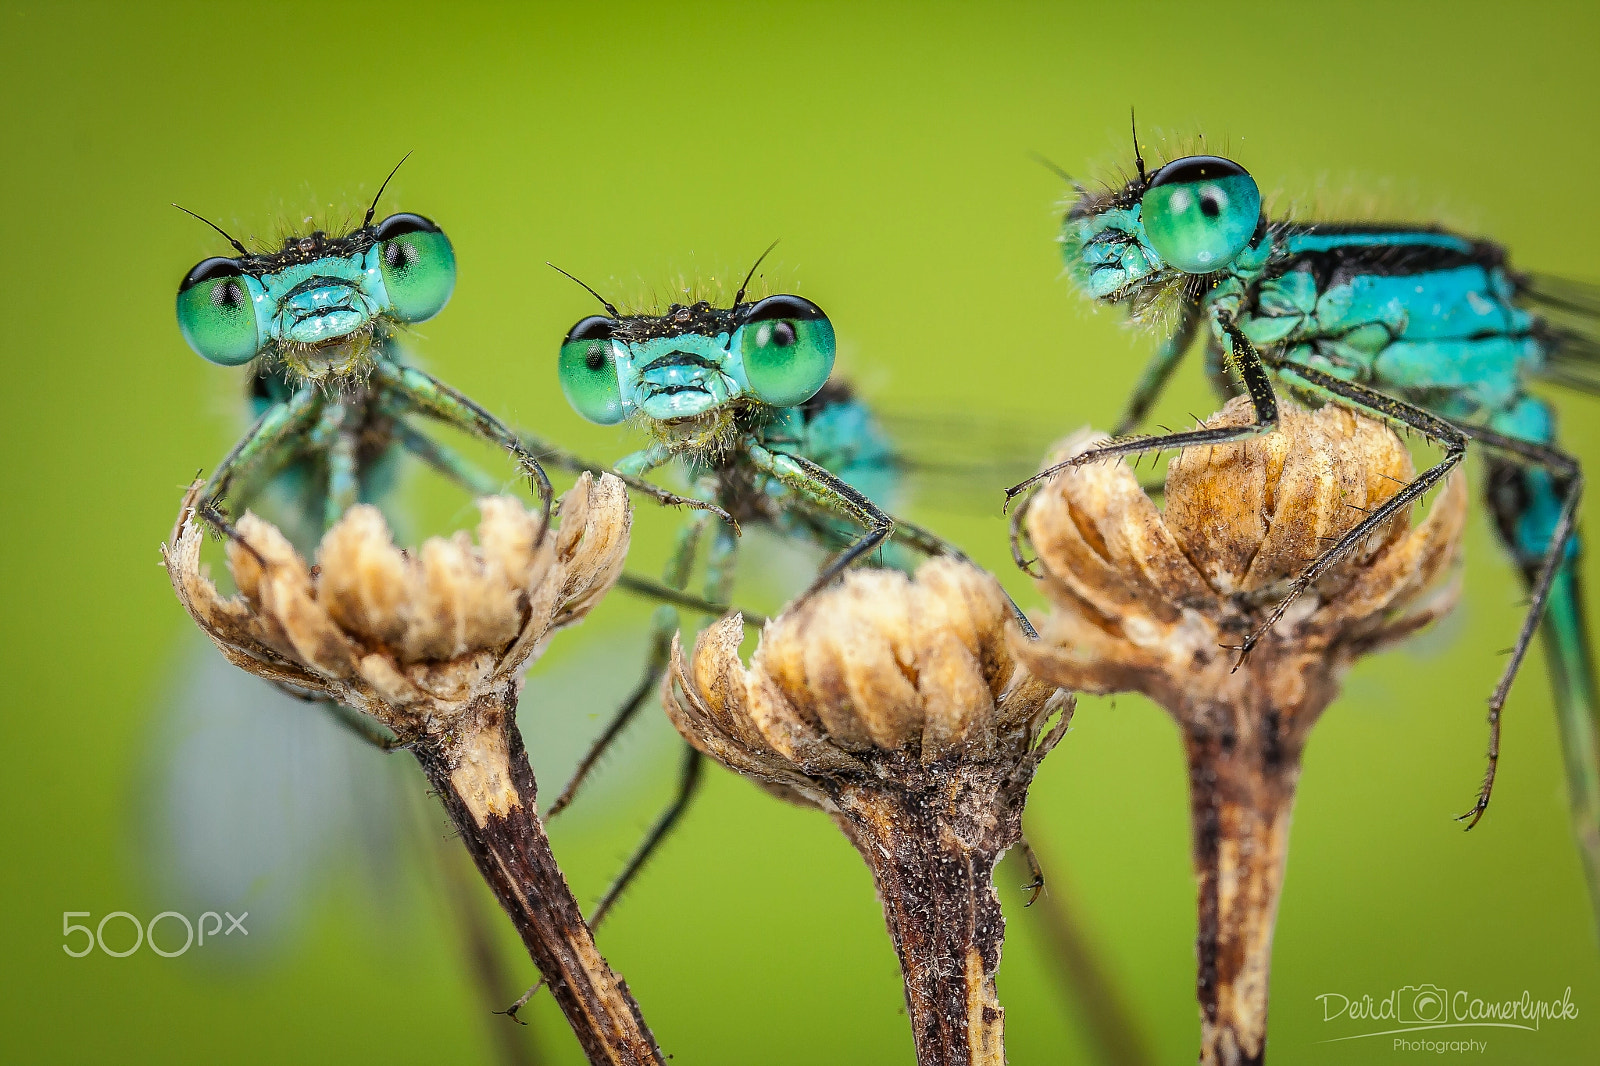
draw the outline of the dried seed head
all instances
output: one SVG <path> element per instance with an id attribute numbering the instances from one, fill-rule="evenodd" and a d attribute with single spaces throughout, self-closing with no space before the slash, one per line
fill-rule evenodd
<path id="1" fill-rule="evenodd" d="M 1180 718 L 1198 700 L 1228 688 L 1240 643 L 1260 626 L 1310 562 L 1413 478 L 1410 454 L 1389 428 L 1332 404 L 1312 413 L 1286 404 L 1278 431 L 1238 443 L 1187 449 L 1168 468 L 1165 512 L 1156 507 L 1123 462 L 1074 468 L 1054 478 L 1028 506 L 1024 527 L 1045 571 L 1038 585 L 1055 606 L 1036 644 L 1016 643 L 1022 660 L 1042 676 L 1083 692 L 1143 691 Z M 1466 506 L 1465 484 L 1452 474 L 1421 524 L 1412 525 L 1409 507 L 1396 514 L 1306 591 L 1251 653 L 1254 679 L 1273 678 L 1277 706 L 1305 708 L 1314 689 L 1330 701 L 1340 677 L 1357 656 L 1408 634 L 1449 609 L 1453 588 L 1420 605 L 1418 600 L 1457 557 Z M 1249 402 L 1240 397 L 1206 424 L 1235 425 L 1250 421 Z M 1085 449 L 1092 439 L 1085 433 L 1064 446 L 1067 454 Z"/>
<path id="2" fill-rule="evenodd" d="M 913 579 L 893 570 L 860 570 L 768 623 L 748 670 L 737 657 L 743 628 L 739 615 L 727 617 L 700 634 L 691 663 L 676 642 L 664 696 L 669 717 L 691 743 L 728 766 L 772 784 L 785 786 L 828 808 L 827 778 L 890 773 L 888 769 L 996 763 L 1013 765 L 1029 757 L 1051 712 L 1063 703 L 1055 688 L 1020 669 L 1005 637 L 1016 626 L 1003 593 L 993 578 L 968 564 L 941 558 L 925 563 Z"/>
<path id="3" fill-rule="evenodd" d="M 871 868 L 902 969 L 919 1062 L 1003 1063 L 1003 1016 L 994 987 L 1005 925 L 991 875 L 1000 855 L 1019 839 L 1026 792 L 1038 763 L 1064 733 L 1073 708 L 1069 697 L 1020 668 L 1007 638 L 1018 633 L 1004 594 L 992 577 L 963 562 L 940 557 L 923 565 L 913 579 L 893 571 L 856 571 L 767 624 L 748 670 L 738 659 L 742 621 L 733 615 L 701 633 L 691 662 L 675 640 L 663 699 L 673 724 L 699 750 L 781 794 L 828 810 Z"/>
<path id="4" fill-rule="evenodd" d="M 580 620 L 616 580 L 627 552 L 631 515 L 624 486 L 608 474 L 596 482 L 586 473 L 561 500 L 561 525 L 536 544 L 540 518 L 509 497 L 484 497 L 476 546 L 464 532 L 429 540 L 414 554 L 397 549 L 379 511 L 369 506 L 355 506 L 324 536 L 313 571 L 274 526 L 249 513 L 237 524 L 242 543 L 230 541 L 226 552 L 239 594 L 224 598 L 199 564 L 203 530 L 192 509 L 199 487 L 191 487 L 164 559 L 175 591 L 189 613 L 231 662 L 261 677 L 366 712 L 406 740 L 453 730 L 481 696 L 504 685 L 541 651 L 551 632 Z"/>
<path id="5" fill-rule="evenodd" d="M 1311 414 L 1285 404 L 1277 431 L 1239 443 L 1188 449 L 1169 466 L 1164 513 L 1153 504 L 1124 463 L 1073 468 L 1051 479 L 1019 519 L 1045 570 L 1039 584 L 1054 606 L 1036 642 L 1012 641 L 1019 658 L 1042 678 L 1094 693 L 1138 690 L 1162 705 L 1180 725 L 1188 770 L 1198 909 L 1197 957 L 1203 1064 L 1260 1061 L 1265 1045 L 1271 941 L 1286 857 L 1290 816 L 1305 738 L 1355 658 L 1412 632 L 1449 609 L 1454 589 L 1420 599 L 1458 554 L 1466 506 L 1465 484 L 1452 474 L 1424 520 L 1412 526 L 1409 506 L 1398 511 L 1306 588 L 1240 665 L 1236 648 L 1264 625 L 1310 563 L 1411 480 L 1412 464 L 1405 448 L 1388 428 L 1331 404 Z M 1207 424 L 1245 424 L 1251 411 L 1241 398 Z M 1087 433 L 1066 446 L 1069 453 L 1090 443 Z"/>

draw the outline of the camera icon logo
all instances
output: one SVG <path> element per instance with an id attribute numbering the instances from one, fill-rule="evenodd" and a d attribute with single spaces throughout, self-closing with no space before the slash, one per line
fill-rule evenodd
<path id="1" fill-rule="evenodd" d="M 1397 997 L 1397 1020 L 1403 1024 L 1434 1024 L 1447 1022 L 1448 993 L 1443 989 L 1430 983 L 1416 986 L 1407 986 L 1399 990 Z"/>

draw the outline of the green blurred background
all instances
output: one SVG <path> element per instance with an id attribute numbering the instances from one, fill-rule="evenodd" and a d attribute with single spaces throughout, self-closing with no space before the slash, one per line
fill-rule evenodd
<path id="1" fill-rule="evenodd" d="M 863 391 L 894 412 L 1001 418 L 1062 431 L 1113 418 L 1151 343 L 1069 292 L 1052 241 L 1061 182 L 1028 156 L 1039 151 L 1075 172 L 1124 156 L 1129 105 L 1149 130 L 1205 134 L 1285 193 L 1376 193 L 1397 214 L 1444 218 L 1506 242 L 1522 266 L 1600 281 L 1596 125 L 1600 20 L 1591 6 L 1205 5 L 584 7 L 581 11 L 384 4 L 0 7 L 0 205 L 4 212 L 6 536 L 4 858 L 0 863 L 0 1059 L 45 1062 L 497 1061 L 497 1027 L 472 980 L 425 848 L 289 850 L 302 869 L 211 905 L 252 915 L 248 948 L 221 942 L 176 958 L 63 954 L 61 912 L 198 913 L 177 883 L 166 779 L 185 773 L 184 672 L 206 661 L 156 562 L 184 482 L 219 459 L 242 429 L 241 373 L 207 366 L 184 347 L 171 318 L 176 281 L 222 242 L 166 205 L 178 201 L 245 235 L 270 235 L 311 209 L 360 209 L 396 158 L 414 150 L 379 211 L 418 210 L 447 228 L 462 264 L 456 297 L 415 346 L 430 367 L 510 420 L 597 455 L 618 456 L 635 442 L 578 421 L 555 386 L 555 345 L 592 303 L 545 259 L 623 296 L 687 273 L 725 278 L 779 236 L 770 276 L 826 307 Z M 1572 995 L 1580 1016 L 1533 1033 L 1488 1030 L 1486 1062 L 1592 1063 L 1600 1030 L 1600 956 L 1569 837 L 1548 688 L 1536 657 L 1512 694 L 1496 805 L 1471 835 L 1449 819 L 1468 805 L 1482 769 L 1484 700 L 1518 619 L 1516 582 L 1480 515 L 1470 527 L 1465 602 L 1457 618 L 1418 647 L 1362 664 L 1310 743 L 1277 939 L 1270 1034 L 1275 1062 L 1357 1063 L 1394 1055 L 1386 1038 L 1338 1043 L 1316 997 L 1430 984 L 1492 998 Z M 911 1062 L 897 970 L 864 866 L 827 821 L 714 770 L 701 802 L 600 937 L 667 1050 L 684 1063 Z M 1085 699 L 1071 735 L 1043 767 L 1028 814 L 1032 832 L 1161 1061 L 1192 1061 L 1197 1035 L 1183 769 L 1173 728 L 1153 705 Z M 636 669 L 647 609 L 616 595 L 535 669 L 520 717 L 548 796 Z M 580 899 L 592 901 L 668 791 L 677 749 L 654 709 L 552 838 Z M 1011 928 L 1000 981 L 1013 1063 L 1093 1062 L 1012 881 L 1001 877 Z M 964 545 L 1030 607 L 1038 600 L 1007 560 L 997 483 L 963 512 L 912 503 L 908 511 Z M 545 996 L 516 1035 L 547 1062 L 579 1062 L 576 1046 Z M 418 477 L 404 490 L 421 528 L 446 528 L 473 516 L 449 490 Z M 309 742 L 276 751 L 315 824 L 327 769 Z M 403 759 L 354 752 L 348 781 L 385 776 L 403 813 L 423 788 Z M 1564 398 L 1566 441 L 1592 465 L 1600 460 L 1592 400 Z M 1213 409 L 1196 365 L 1187 366 L 1155 421 Z M 798 568 L 768 551 L 746 602 L 774 604 Z M 636 560 L 654 569 L 671 523 L 641 513 Z M 532 972 L 497 919 L 515 981 Z M 269 744 L 252 742 L 223 753 L 245 765 Z"/>

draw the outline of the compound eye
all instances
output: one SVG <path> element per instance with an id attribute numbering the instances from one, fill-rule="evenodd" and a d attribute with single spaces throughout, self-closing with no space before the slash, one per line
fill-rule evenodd
<path id="1" fill-rule="evenodd" d="M 225 366 L 235 366 L 251 361 L 259 351 L 260 341 L 255 313 L 242 268 L 237 260 L 213 256 L 196 265 L 181 282 L 177 297 L 176 312 L 180 330 L 190 347 L 208 361 Z"/>
<path id="2" fill-rule="evenodd" d="M 1261 197 L 1255 180 L 1235 162 L 1216 156 L 1192 156 L 1172 161 L 1153 175 L 1141 198 L 1141 218 L 1149 245 L 1171 266 L 1186 273 L 1201 274 L 1225 268 L 1248 244 L 1260 219 Z"/>
<path id="3" fill-rule="evenodd" d="M 834 364 L 837 343 L 831 322 L 817 305 L 794 295 L 773 295 L 753 304 L 743 316 L 741 351 L 747 379 L 755 395 L 765 403 L 779 407 L 795 406 L 813 397 L 826 382 Z"/>
<path id="4" fill-rule="evenodd" d="M 373 233 L 379 252 L 379 266 L 394 314 L 404 322 L 419 322 L 433 317 L 444 307 L 453 291 L 456 278 L 456 262 L 450 241 L 439 227 L 423 216 L 401 212 L 384 219 Z"/>
<path id="5" fill-rule="evenodd" d="M 585 419 L 603 425 L 611 425 L 622 421 L 625 416 L 612 339 L 617 324 L 615 320 L 601 316 L 590 316 L 580 321 L 569 331 L 560 348 L 558 370 L 562 390 L 572 407 Z"/>

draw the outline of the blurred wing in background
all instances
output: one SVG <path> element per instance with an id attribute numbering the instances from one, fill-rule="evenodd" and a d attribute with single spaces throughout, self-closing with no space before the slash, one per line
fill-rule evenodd
<path id="1" fill-rule="evenodd" d="M 356 873 L 367 897 L 401 906 L 395 892 L 412 840 L 414 776 L 406 758 L 385 756 L 335 721 L 326 706 L 294 699 L 229 664 L 197 633 L 182 651 L 182 671 L 159 713 L 161 721 L 147 767 L 142 856 L 162 907 L 190 913 L 250 910 L 249 938 L 224 938 L 227 947 L 255 955 L 290 944 L 312 905 L 329 884 Z"/>

